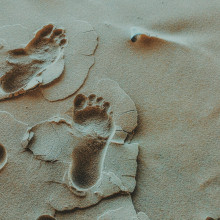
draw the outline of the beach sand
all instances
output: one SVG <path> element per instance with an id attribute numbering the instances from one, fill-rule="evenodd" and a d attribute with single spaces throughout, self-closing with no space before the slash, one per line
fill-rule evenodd
<path id="1" fill-rule="evenodd" d="M 82 0 L 53 1 L 49 0 L 2 0 L 0 8 L 0 188 L 0 220 L 18 219 L 37 220 L 55 219 L 100 220 L 128 220 L 132 219 L 159 220 L 216 220 L 220 218 L 220 134 L 220 39 L 220 1 L 190 0 L 179 1 L 145 0 L 130 1 Z"/>

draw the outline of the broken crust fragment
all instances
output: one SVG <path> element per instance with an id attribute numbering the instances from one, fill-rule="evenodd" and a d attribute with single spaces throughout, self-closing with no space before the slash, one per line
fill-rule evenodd
<path id="1" fill-rule="evenodd" d="M 28 128 L 25 133 L 21 142 L 23 148 L 31 150 L 36 157 L 45 161 L 52 161 L 59 160 L 59 153 L 66 141 L 69 141 L 70 135 L 68 135 L 71 130 L 72 126 L 71 121 L 66 118 L 57 117 L 53 117 L 53 118 L 47 120 L 39 123 L 33 126 Z M 62 135 L 58 135 L 59 131 L 63 135 L 63 139 L 61 141 L 60 138 Z M 63 132 L 64 129 L 67 132 Z M 48 137 L 50 137 L 49 141 Z"/>

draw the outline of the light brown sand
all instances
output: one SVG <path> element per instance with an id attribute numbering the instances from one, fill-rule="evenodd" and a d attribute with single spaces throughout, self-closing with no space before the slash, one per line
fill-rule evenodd
<path id="1" fill-rule="evenodd" d="M 10 99 L 0 102 L 0 110 L 11 114 L 1 113 L 0 157 L 0 212 L 1 220 L 16 219 L 22 213 L 27 213 L 26 219 L 33 219 L 43 212 L 54 217 L 55 211 L 43 203 L 46 194 L 55 192 L 60 187 L 53 184 L 50 188 L 45 182 L 52 180 L 59 182 L 56 173 L 65 171 L 65 166 L 48 166 L 40 160 L 36 160 L 31 152 L 22 153 L 21 140 L 28 127 L 56 116 L 62 115 L 71 108 L 77 90 L 87 96 L 100 91 L 104 94 L 105 88 L 98 80 L 108 78 L 118 83 L 135 104 L 138 115 L 138 125 L 134 133 L 125 139 L 129 143 L 138 143 L 139 149 L 136 187 L 131 197 L 136 212 L 145 212 L 151 220 L 169 220 L 173 219 L 184 220 L 204 220 L 208 217 L 215 219 L 220 218 L 220 189 L 219 138 L 220 120 L 219 116 L 220 72 L 220 38 L 220 4 L 218 0 L 209 1 L 201 0 L 185 1 L 171 0 L 166 1 L 156 0 L 119 1 L 83 0 L 49 1 L 35 0 L 2 0 L 0 8 L 0 52 L 7 45 L 8 50 L 24 47 L 33 37 L 35 32 L 44 26 L 51 23 L 66 30 L 68 42 L 64 50 L 65 69 L 61 77 L 46 88 L 42 87 Z M 97 205 L 103 211 L 95 215 L 96 211 L 84 209 L 69 214 L 56 213 L 57 219 L 70 219 L 96 219 L 111 210 L 117 210 L 127 202 L 120 197 L 114 204 L 105 200 Z M 4 66 L 5 59 L 1 54 L 0 78 L 5 72 Z M 121 101 L 114 108 L 122 109 L 128 103 Z M 126 127 L 133 118 L 122 119 Z M 118 140 L 124 140 L 125 136 L 120 132 Z M 32 213 L 35 217 L 31 218 L 28 213 Z M 106 92 L 110 98 L 111 93 Z"/>

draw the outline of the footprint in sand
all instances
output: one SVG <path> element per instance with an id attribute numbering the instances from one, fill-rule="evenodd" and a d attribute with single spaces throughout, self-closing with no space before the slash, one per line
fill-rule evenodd
<path id="1" fill-rule="evenodd" d="M 57 29 L 51 24 L 45 26 L 40 30 L 36 34 L 34 38 L 23 48 L 16 49 L 7 51 L 2 54 L 7 56 L 6 61 L 2 66 L 0 76 L 1 85 L 0 86 L 0 99 L 4 99 L 21 94 L 30 89 L 34 88 L 40 84 L 44 85 L 49 83 L 59 76 L 62 72 L 58 74 L 56 68 L 60 68 L 57 66 L 53 66 L 57 63 L 60 63 L 60 60 L 63 59 L 63 49 L 67 41 L 63 29 Z M 62 67 L 60 71 L 63 71 Z"/>
<path id="2" fill-rule="evenodd" d="M 93 94 L 87 97 L 81 94 L 76 96 L 74 100 L 73 105 L 65 114 L 40 122 L 32 127 L 28 127 L 23 137 L 22 144 L 24 148 L 33 153 L 34 158 L 45 161 L 45 168 L 49 171 L 49 175 L 45 180 L 47 184 L 55 183 L 56 188 L 52 189 L 50 204 L 55 210 L 61 211 L 72 210 L 76 208 L 85 208 L 89 206 L 94 205 L 102 199 L 118 193 L 128 193 L 133 192 L 136 184 L 135 175 L 136 177 L 138 148 L 138 144 L 134 143 L 129 144 L 124 142 L 127 137 L 128 133 L 132 133 L 137 124 L 137 112 L 134 103 L 130 98 L 119 86 L 116 82 L 106 79 L 99 82 L 97 87 L 103 89 L 96 91 L 97 97 Z M 109 101 L 111 104 L 111 109 L 115 114 L 111 113 Z M 126 134 L 121 135 L 122 132 Z"/>
<path id="3" fill-rule="evenodd" d="M 2 168 L 3 170 L 4 165 L 5 166 L 7 162 L 7 154 L 6 150 L 4 146 L 0 144 L 0 172 Z"/>
<path id="4" fill-rule="evenodd" d="M 115 128 L 110 111 L 109 112 L 110 106 L 109 102 L 104 102 L 102 97 L 96 98 L 97 97 L 93 94 L 87 97 L 82 94 L 80 94 L 75 97 L 74 104 L 73 116 L 74 126 L 81 134 L 81 141 L 74 147 L 72 155 L 73 161 L 71 169 L 70 175 L 73 185 L 82 189 L 87 189 L 91 187 L 96 183 L 100 176 L 107 147 L 114 133 Z"/>

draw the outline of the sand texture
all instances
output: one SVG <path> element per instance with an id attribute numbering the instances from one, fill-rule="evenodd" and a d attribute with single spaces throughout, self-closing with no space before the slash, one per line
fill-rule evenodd
<path id="1" fill-rule="evenodd" d="M 21 48 L 16 48 L 12 50 L 8 50 L 7 46 L 3 45 L 1 49 L 1 77 L 0 100 L 8 98 L 22 94 L 29 90 L 34 88 L 40 85 L 46 85 L 50 83 L 59 77 L 62 73 L 64 69 L 64 47 L 67 41 L 65 37 L 64 30 L 56 28 L 51 24 L 45 26 L 36 33 L 34 37 L 25 47 Z M 11 31 L 14 35 L 16 32 L 16 28 L 15 31 Z M 5 28 L 2 28 L 3 33 Z"/>
<path id="2" fill-rule="evenodd" d="M 168 220 L 220 220 L 220 214 L 220 72 L 220 0 L 190 0 L 138 0 L 134 1 L 104 0 L 53 0 L 2 0 L 0 6 L 0 220 Z"/>

